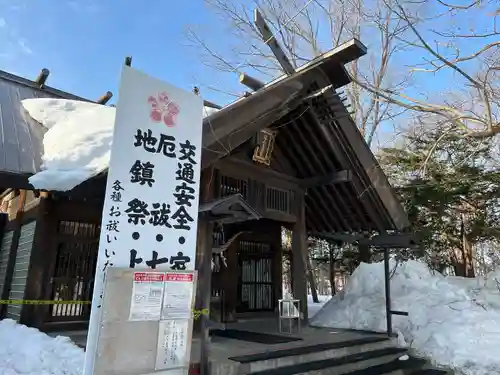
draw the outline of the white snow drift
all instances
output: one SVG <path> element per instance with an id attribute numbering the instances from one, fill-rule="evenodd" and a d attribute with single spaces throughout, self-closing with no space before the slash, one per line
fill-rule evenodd
<path id="1" fill-rule="evenodd" d="M 35 329 L 20 325 L 10 319 L 0 320 L 0 374 L 5 375 L 80 375 L 83 373 L 84 351 L 80 348 L 71 342 L 69 338 L 60 336 L 53 338 Z"/>
<path id="2" fill-rule="evenodd" d="M 393 327 L 400 335 L 398 342 L 405 342 L 418 354 L 431 359 L 435 364 L 450 367 L 468 375 L 500 374 L 500 357 L 498 353 L 500 346 L 500 294 L 497 288 L 497 280 L 500 281 L 500 275 L 492 274 L 485 280 L 479 279 L 472 281 L 448 277 L 432 273 L 425 264 L 413 260 L 399 265 L 391 262 L 391 269 L 396 268 L 391 280 L 392 310 L 407 311 L 409 316 L 393 316 Z M 383 262 L 373 264 L 361 264 L 350 277 L 343 293 L 333 298 L 312 318 L 312 325 L 327 327 L 361 329 L 381 332 L 386 331 Z"/>
<path id="3" fill-rule="evenodd" d="M 22 101 L 23 106 L 31 117 L 38 122 L 47 130 L 43 139 L 42 171 L 29 178 L 29 182 L 37 189 L 64 191 L 70 190 L 90 178 L 106 170 L 109 164 L 115 116 L 115 108 L 81 101 L 44 98 L 46 99 L 27 99 Z M 211 108 L 205 107 L 204 114 L 206 118 L 218 110 Z"/>

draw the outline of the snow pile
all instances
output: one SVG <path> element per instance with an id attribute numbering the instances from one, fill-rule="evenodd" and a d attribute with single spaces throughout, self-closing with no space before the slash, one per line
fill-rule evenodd
<path id="1" fill-rule="evenodd" d="M 42 171 L 29 178 L 29 182 L 37 189 L 47 190 L 64 191 L 70 190 L 90 178 L 106 170 L 109 164 L 115 116 L 115 108 L 81 101 L 58 99 L 27 99 L 22 101 L 22 105 L 31 117 L 38 122 L 47 130 L 43 139 Z M 205 107 L 204 116 L 209 116 L 218 110 Z"/>
<path id="2" fill-rule="evenodd" d="M 50 337 L 38 330 L 21 325 L 10 319 L 5 319 L 0 322 L 0 374 L 5 375 L 81 375 L 83 371 L 84 355 L 84 351 L 71 342 L 69 338 L 59 336 L 55 338 Z"/>
<path id="3" fill-rule="evenodd" d="M 398 342 L 406 343 L 420 355 L 431 359 L 435 364 L 450 367 L 468 375 L 500 373 L 500 357 L 497 352 L 500 345 L 500 309 L 496 308 L 500 298 L 493 293 L 493 280 L 487 281 L 486 286 L 478 287 L 479 293 L 473 293 L 459 282 L 430 271 L 425 264 L 413 260 L 396 266 L 395 262 L 391 263 L 392 276 L 391 285 L 392 309 L 398 311 L 408 311 L 409 317 L 393 315 L 393 329 L 400 334 Z M 313 317 L 311 324 L 326 327 L 360 329 L 381 332 L 386 331 L 384 288 L 384 268 L 382 263 L 361 264 L 349 279 L 343 293 L 333 298 Z"/>
<path id="4" fill-rule="evenodd" d="M 487 307 L 500 310 L 500 269 L 490 273 L 485 277 L 472 278 L 452 277 L 452 276 L 445 278 L 448 282 L 466 289 L 467 293 L 477 302 Z"/>

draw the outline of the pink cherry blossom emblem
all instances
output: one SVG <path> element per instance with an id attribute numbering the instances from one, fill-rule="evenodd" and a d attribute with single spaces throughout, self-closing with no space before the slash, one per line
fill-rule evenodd
<path id="1" fill-rule="evenodd" d="M 163 122 L 168 127 L 174 127 L 176 123 L 177 116 L 180 112 L 179 106 L 170 100 L 166 92 L 161 92 L 155 97 L 149 95 L 148 102 L 151 106 L 150 115 L 150 119 L 154 122 L 158 123 Z"/>

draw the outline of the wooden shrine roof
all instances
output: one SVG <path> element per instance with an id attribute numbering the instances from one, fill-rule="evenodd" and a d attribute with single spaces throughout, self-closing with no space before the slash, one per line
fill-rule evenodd
<path id="1" fill-rule="evenodd" d="M 207 168 L 247 141 L 262 129 L 272 126 L 277 130 L 275 161 L 291 166 L 292 174 L 301 179 L 320 178 L 324 182 L 310 185 L 307 190 L 306 201 L 307 227 L 312 232 L 323 233 L 398 230 L 406 229 L 409 224 L 405 213 L 387 179 L 335 90 L 349 83 L 350 79 L 343 65 L 366 53 L 366 49 L 358 40 L 353 40 L 322 55 L 292 73 L 267 84 L 250 95 L 239 99 L 204 119 L 203 130 L 203 168 Z M 46 87 L 40 88 L 33 82 L 0 71 L 0 104 L 10 103 L 9 119 L 15 119 L 8 124 L 11 144 L 8 155 L 4 144 L 0 145 L 0 187 L 34 189 L 27 181 L 28 176 L 39 171 L 41 156 L 41 141 L 44 134 L 34 134 L 21 114 L 20 100 L 33 97 L 52 97 L 85 100 L 70 94 Z M 325 179 L 334 178 L 336 174 L 346 176 L 345 181 L 325 184 Z M 6 176 L 14 177 L 7 181 Z M 84 186 L 75 188 L 81 190 Z"/>

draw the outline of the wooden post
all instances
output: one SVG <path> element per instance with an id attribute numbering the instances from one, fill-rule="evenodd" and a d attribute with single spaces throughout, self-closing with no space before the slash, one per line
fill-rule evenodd
<path id="1" fill-rule="evenodd" d="M 334 262 L 335 262 L 333 254 L 333 245 L 329 244 L 329 271 L 331 291 L 331 295 L 334 296 L 336 295 L 335 276 L 335 266 Z"/>
<path id="2" fill-rule="evenodd" d="M 392 313 L 391 304 L 390 281 L 390 276 L 389 253 L 389 249 L 384 247 L 384 277 L 385 295 L 386 313 L 386 317 L 387 333 L 389 337 L 392 337 Z"/>
<path id="3" fill-rule="evenodd" d="M 241 73 L 239 77 L 240 83 L 244 84 L 246 86 L 254 91 L 257 91 L 265 86 L 265 84 L 258 80 L 246 74 L 242 73 Z"/>
<path id="4" fill-rule="evenodd" d="M 210 354 L 210 343 L 208 323 L 210 317 L 211 287 L 212 269 L 211 271 L 212 251 L 212 224 L 205 218 L 200 218 L 198 223 L 197 240 L 196 268 L 198 272 L 198 279 L 196 301 L 195 305 L 197 310 L 207 312 L 202 314 L 197 322 L 195 322 L 195 333 L 200 339 L 200 375 L 209 375 L 210 371 L 210 364 L 209 360 Z M 200 203 L 210 200 L 213 196 L 213 168 L 202 171 L 200 182 Z"/>
<path id="5" fill-rule="evenodd" d="M 292 276 L 294 298 L 299 299 L 301 303 L 301 308 L 304 321 L 308 322 L 307 299 L 307 270 L 306 265 L 307 247 L 307 235 L 305 217 L 304 192 L 297 192 L 295 201 L 296 215 L 296 222 L 293 228 L 292 235 L 292 249 L 293 259 L 292 268 L 293 278 Z"/>
<path id="6" fill-rule="evenodd" d="M 210 316 L 211 288 L 211 281 L 212 273 L 211 269 L 212 251 L 212 224 L 205 219 L 201 219 L 198 224 L 198 237 L 197 244 L 199 251 L 198 279 L 198 287 L 199 297 L 197 309 L 200 311 L 205 311 L 209 312 L 201 314 L 199 326 L 200 347 L 200 375 L 210 375 L 210 364 L 209 360 L 210 354 L 210 343 L 208 323 Z"/>
<path id="7" fill-rule="evenodd" d="M 272 233 L 272 243 L 274 255 L 273 263 L 274 273 L 273 277 L 275 282 L 275 286 L 274 297 L 276 303 L 275 308 L 278 309 L 277 301 L 283 297 L 283 253 L 281 243 L 281 225 L 278 223 L 276 223 L 276 227 L 273 228 Z"/>
<path id="8" fill-rule="evenodd" d="M 24 206 L 26 201 L 26 191 L 21 189 L 19 196 L 16 217 L 14 220 L 14 227 L 12 240 L 8 258 L 5 278 L 4 287 L 1 293 L 0 299 L 4 300 L 8 300 L 10 295 L 14 273 L 17 254 L 18 247 L 20 238 L 23 215 Z M 7 311 L 8 304 L 0 304 L 0 319 L 5 318 Z"/>
<path id="9" fill-rule="evenodd" d="M 47 79 L 50 73 L 49 69 L 43 68 L 35 80 L 35 81 L 38 85 L 40 87 L 44 86 Z"/>
<path id="10" fill-rule="evenodd" d="M 105 105 L 113 96 L 112 92 L 108 91 L 106 93 L 99 98 L 96 102 L 98 104 Z"/>
<path id="11" fill-rule="evenodd" d="M 227 315 L 225 319 L 230 322 L 236 320 L 235 313 L 236 315 L 236 308 L 238 296 L 238 277 L 237 273 L 238 267 L 238 259 L 237 252 L 239 245 L 239 239 L 238 239 L 232 243 L 226 251 L 226 259 L 228 267 L 225 271 L 225 279 L 227 283 L 225 287 L 225 291 L 224 295 L 225 301 L 227 307 L 226 311 Z M 230 238 L 228 235 L 226 239 Z"/>
<path id="12" fill-rule="evenodd" d="M 317 293 L 317 286 L 312 262 L 309 255 L 309 247 L 308 244 L 305 253 L 307 270 L 309 283 L 311 291 L 312 298 L 314 303 L 319 303 L 319 299 Z"/>
<path id="13" fill-rule="evenodd" d="M 54 213 L 54 203 L 47 193 L 43 192 L 40 196 L 40 200 L 37 209 L 36 220 L 37 222 L 35 230 L 30 261 L 26 283 L 25 300 L 46 300 L 50 286 L 48 272 L 50 263 L 55 261 L 55 257 L 49 256 L 53 254 L 52 249 L 55 245 L 54 241 L 57 230 L 57 218 Z M 20 323 L 34 328 L 41 329 L 45 321 L 46 316 L 50 307 L 49 305 L 42 304 L 40 305 L 24 305 L 21 310 Z"/>

